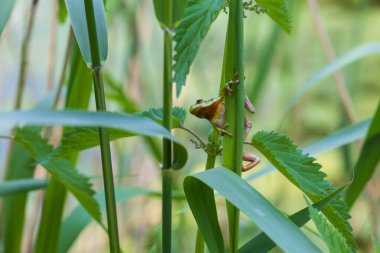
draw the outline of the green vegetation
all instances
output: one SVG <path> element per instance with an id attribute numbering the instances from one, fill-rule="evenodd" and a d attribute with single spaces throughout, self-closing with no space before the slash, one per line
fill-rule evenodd
<path id="1" fill-rule="evenodd" d="M 0 1 L 0 62 L 3 66 L 0 76 L 0 170 L 3 179 L 0 183 L 0 252 L 193 252 L 197 253 L 294 252 L 379 252 L 380 210 L 376 186 L 380 156 L 380 99 L 379 70 L 380 34 L 371 28 L 380 26 L 380 6 L 369 0 L 330 3 L 310 0 L 301 3 L 291 0 L 151 0 L 55 0 L 45 4 L 38 0 L 29 0 L 30 6 L 11 0 Z M 244 168 L 254 163 L 253 154 L 262 162 L 246 173 Z M 25 14 L 25 20 L 14 21 Z"/>

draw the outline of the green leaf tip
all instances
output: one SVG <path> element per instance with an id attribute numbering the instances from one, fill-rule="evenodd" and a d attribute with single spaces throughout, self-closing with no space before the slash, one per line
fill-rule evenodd
<path id="1" fill-rule="evenodd" d="M 184 85 L 185 85 L 186 77 L 189 72 L 191 64 L 194 60 L 201 43 L 208 31 L 212 23 L 216 18 L 224 5 L 224 0 L 190 0 L 185 10 L 184 16 L 175 32 L 174 40 L 176 44 L 175 48 L 176 54 L 174 58 L 175 63 L 173 67 L 174 72 L 175 72 L 173 80 L 176 84 L 176 94 L 178 97 Z"/>
<path id="2" fill-rule="evenodd" d="M 277 23 L 280 27 L 290 34 L 291 33 L 292 25 L 292 20 L 289 9 L 288 5 L 287 0 L 256 0 L 257 3 L 263 8 L 267 10 L 266 14 L 271 17 L 273 21 Z"/>
<path id="3" fill-rule="evenodd" d="M 330 182 L 325 180 L 326 174 L 320 171 L 321 165 L 315 162 L 315 158 L 311 157 L 307 154 L 303 154 L 301 150 L 297 148 L 287 136 L 273 132 L 260 131 L 253 136 L 252 141 L 253 146 L 259 150 L 285 177 L 308 196 L 313 202 L 317 202 L 335 191 Z M 352 228 L 348 221 L 350 217 L 348 210 L 348 206 L 344 201 L 337 199 L 333 199 L 330 204 L 323 209 L 324 213 L 329 220 L 344 236 L 352 249 L 356 248 L 352 233 Z"/>
<path id="4" fill-rule="evenodd" d="M 68 12 L 73 30 L 81 52 L 83 57 L 87 64 L 91 64 L 92 62 L 91 57 L 90 44 L 88 32 L 84 2 L 83 0 L 65 0 L 66 7 Z M 103 63 L 106 59 L 108 54 L 108 44 L 107 27 L 105 14 L 104 5 L 102 0 L 93 0 L 94 12 L 95 16 L 96 30 L 98 43 L 98 47 L 100 59 Z"/>

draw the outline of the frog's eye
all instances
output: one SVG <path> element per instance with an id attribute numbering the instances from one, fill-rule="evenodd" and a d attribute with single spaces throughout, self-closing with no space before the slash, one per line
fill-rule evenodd
<path id="1" fill-rule="evenodd" d="M 199 99 L 195 102 L 198 104 L 202 103 L 204 101 L 201 99 Z"/>

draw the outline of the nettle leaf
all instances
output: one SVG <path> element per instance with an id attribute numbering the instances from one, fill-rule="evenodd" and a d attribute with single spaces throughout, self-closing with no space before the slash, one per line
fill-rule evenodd
<path id="1" fill-rule="evenodd" d="M 348 246 L 348 245 L 346 240 L 339 231 L 339 230 L 334 227 L 326 218 L 325 216 L 316 209 L 313 206 L 309 205 L 309 210 L 310 216 L 328 247 L 330 252 L 345 252 L 349 253 L 354 251 Z"/>
<path id="2" fill-rule="evenodd" d="M 90 127 L 82 127 L 80 128 L 75 128 L 63 134 L 61 141 L 61 145 L 55 150 L 54 156 L 58 157 L 60 156 L 64 156 L 98 146 L 99 144 L 99 137 L 98 128 Z M 178 128 L 184 123 L 186 116 L 186 109 L 179 107 L 174 107 L 172 111 L 172 128 Z M 135 115 L 141 115 L 149 118 L 161 124 L 162 123 L 163 113 L 162 108 L 153 108 L 148 110 L 141 113 L 135 113 Z M 111 141 L 123 138 L 135 136 L 138 134 L 117 129 L 108 129 L 109 133 L 109 137 Z"/>
<path id="3" fill-rule="evenodd" d="M 68 160 L 62 158 L 54 159 L 50 159 L 50 155 L 53 151 L 53 147 L 48 144 L 48 140 L 41 137 L 40 132 L 36 128 L 28 127 L 17 128 L 15 138 L 35 159 L 41 165 L 54 177 L 58 180 L 72 193 L 91 216 L 104 228 L 104 226 L 101 220 L 101 215 L 98 203 L 94 198 L 94 192 L 88 178 L 84 175 L 79 173 Z"/>
<path id="4" fill-rule="evenodd" d="M 261 5 L 261 7 L 268 10 L 267 14 L 282 28 L 288 33 L 292 32 L 291 31 L 292 22 L 290 12 L 286 0 L 256 0 L 257 3 Z"/>
<path id="5" fill-rule="evenodd" d="M 186 111 L 184 108 L 178 107 L 174 107 L 172 110 L 172 128 L 179 128 L 184 123 L 186 116 Z M 163 112 L 162 108 L 152 108 L 148 110 L 141 113 L 135 113 L 135 115 L 141 115 L 149 118 L 155 121 L 160 124 L 162 124 L 163 120 Z"/>
<path id="6" fill-rule="evenodd" d="M 175 74 L 173 80 L 176 84 L 176 93 L 178 97 L 184 84 L 185 86 L 186 77 L 189 72 L 190 67 L 196 55 L 202 41 L 206 35 L 212 23 L 218 15 L 224 4 L 224 0 L 190 0 L 185 10 L 184 17 L 175 32 L 174 39 L 176 43 L 175 49 L 176 53 L 174 57 L 175 63 L 173 67 Z"/>
<path id="7" fill-rule="evenodd" d="M 321 165 L 315 162 L 315 158 L 310 157 L 295 146 L 289 138 L 283 135 L 273 132 L 260 131 L 253 136 L 252 141 L 253 146 L 259 150 L 273 165 L 297 187 L 303 191 L 313 202 L 317 202 L 335 191 L 330 182 L 324 180 L 326 174 L 320 171 Z M 350 217 L 348 213 L 348 206 L 343 200 L 335 199 L 322 210 L 331 223 L 341 232 L 348 242 L 351 248 L 355 248 L 355 244 L 352 233 L 352 229 L 348 221 Z"/>

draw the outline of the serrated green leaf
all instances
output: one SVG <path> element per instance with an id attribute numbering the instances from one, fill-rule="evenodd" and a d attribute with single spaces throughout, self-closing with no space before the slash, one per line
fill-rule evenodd
<path id="1" fill-rule="evenodd" d="M 212 169 L 186 177 L 184 181 L 184 189 L 189 205 L 204 239 L 208 247 L 210 252 L 224 252 L 223 245 L 223 239 L 217 218 L 213 189 L 217 191 L 231 203 L 242 211 L 260 227 L 264 231 L 286 252 L 290 252 L 294 253 L 299 252 L 320 252 L 320 250 L 289 220 L 258 192 L 240 177 L 228 169 L 222 167 L 220 168 Z"/>
<path id="2" fill-rule="evenodd" d="M 269 251 L 277 245 L 263 232 L 249 241 L 240 248 L 239 247 L 238 253 L 264 253 Z M 288 218 L 293 222 L 299 227 L 305 225 L 310 219 L 308 207 L 305 208 L 290 216 Z M 346 186 L 340 188 L 334 192 L 323 199 L 311 205 L 318 210 L 322 209 L 327 205 L 334 199 L 342 195 L 340 194 Z"/>
<path id="3" fill-rule="evenodd" d="M 72 0 L 65 0 L 66 5 L 76 39 L 83 57 L 87 64 L 92 64 L 91 55 L 87 23 L 86 20 L 84 1 Z M 99 52 L 100 59 L 102 62 L 106 60 L 108 52 L 108 41 L 106 20 L 104 6 L 102 0 L 93 0 L 96 28 L 98 44 Z"/>
<path id="4" fill-rule="evenodd" d="M 160 125 L 147 118 L 116 113 L 104 112 L 88 112 L 69 110 L 60 111 L 38 110 L 32 110 L 28 111 L 20 111 L 0 112 L 0 123 L 4 127 L 11 127 L 15 125 L 38 125 L 42 126 L 59 125 L 82 127 L 101 127 L 118 129 L 126 131 L 132 134 L 137 134 L 145 136 L 155 136 L 159 135 L 173 142 L 174 154 L 174 158 L 172 168 L 177 170 L 183 167 L 187 160 L 187 152 L 184 146 L 173 137 L 170 132 Z"/>
<path id="5" fill-rule="evenodd" d="M 379 100 L 377 109 L 374 116 L 370 126 L 364 143 L 361 149 L 359 157 L 355 165 L 354 170 L 354 175 L 353 181 L 348 190 L 346 194 L 345 198 L 349 206 L 352 207 L 358 197 L 363 190 L 365 186 L 372 177 L 380 161 L 380 150 L 379 146 L 380 140 L 380 100 Z"/>
<path id="6" fill-rule="evenodd" d="M 345 238 L 326 218 L 323 214 L 319 213 L 319 211 L 313 207 L 314 206 L 309 205 L 309 210 L 310 216 L 316 226 L 322 237 L 324 241 L 327 245 L 331 253 L 332 252 L 343 252 L 348 253 L 353 252 L 351 248 L 349 247 Z"/>
<path id="7" fill-rule="evenodd" d="M 1 0 L 0 3 L 0 37 L 7 22 L 12 12 L 13 7 L 16 1 L 14 0 Z"/>
<path id="8" fill-rule="evenodd" d="M 49 159 L 50 155 L 53 151 L 53 147 L 48 144 L 48 140 L 42 138 L 40 132 L 35 130 L 34 128 L 26 127 L 22 128 L 17 128 L 16 133 L 15 140 L 17 140 L 36 160 L 42 166 L 55 178 L 61 182 L 65 187 L 69 191 L 73 194 L 90 215 L 101 225 L 104 227 L 101 220 L 101 216 L 99 206 L 93 196 L 95 193 L 92 189 L 88 178 L 73 168 L 69 161 L 62 158 L 54 159 Z"/>
<path id="9" fill-rule="evenodd" d="M 187 7 L 186 6 L 184 17 L 179 26 L 175 31 L 174 39 L 176 43 L 175 49 L 176 53 L 174 57 L 175 63 L 173 67 L 175 74 L 173 80 L 176 84 L 176 93 L 178 97 L 182 88 L 185 84 L 187 74 L 189 73 L 190 67 L 196 55 L 202 41 L 206 35 L 212 23 L 218 15 L 224 4 L 224 0 L 189 0 Z"/>
<path id="10" fill-rule="evenodd" d="M 273 132 L 268 132 L 260 131 L 253 136 L 252 141 L 253 146 L 259 150 L 284 176 L 297 187 L 303 191 L 313 202 L 317 202 L 325 197 L 335 191 L 330 182 L 324 180 L 326 174 L 320 171 L 321 165 L 315 162 L 315 158 L 309 156 L 305 154 L 293 144 L 289 138 L 283 135 Z M 343 235 L 354 250 L 355 244 L 352 233 L 352 229 L 348 221 L 350 217 L 348 213 L 348 205 L 343 201 L 335 199 L 323 210 L 324 213 L 329 220 Z"/>
<path id="11" fill-rule="evenodd" d="M 305 153 L 310 153 L 310 155 L 315 155 L 335 149 L 363 138 L 368 130 L 371 120 L 372 119 L 367 119 L 351 125 L 350 125 L 338 130 L 335 132 L 307 146 L 302 148 Z M 246 178 L 244 180 L 250 181 L 257 178 L 267 174 L 276 170 L 273 166 L 269 165 L 259 171 L 254 173 Z"/>
<path id="12" fill-rule="evenodd" d="M 292 22 L 290 12 L 286 0 L 256 0 L 257 3 L 261 5 L 261 7 L 268 10 L 267 15 L 268 15 L 282 28 L 287 32 L 290 33 L 291 31 L 292 26 Z"/>
<path id="13" fill-rule="evenodd" d="M 184 123 L 186 116 L 186 111 L 184 108 L 178 107 L 174 107 L 172 110 L 172 128 L 179 128 Z M 164 123 L 163 122 L 163 112 L 162 108 L 152 108 L 148 110 L 141 113 L 135 113 L 135 115 L 141 115 L 149 118 L 160 124 Z"/>
<path id="14" fill-rule="evenodd" d="M 16 180 L 11 180 L 0 183 L 0 197 L 25 192 L 46 188 L 48 181 L 44 179 L 20 179 Z"/>

